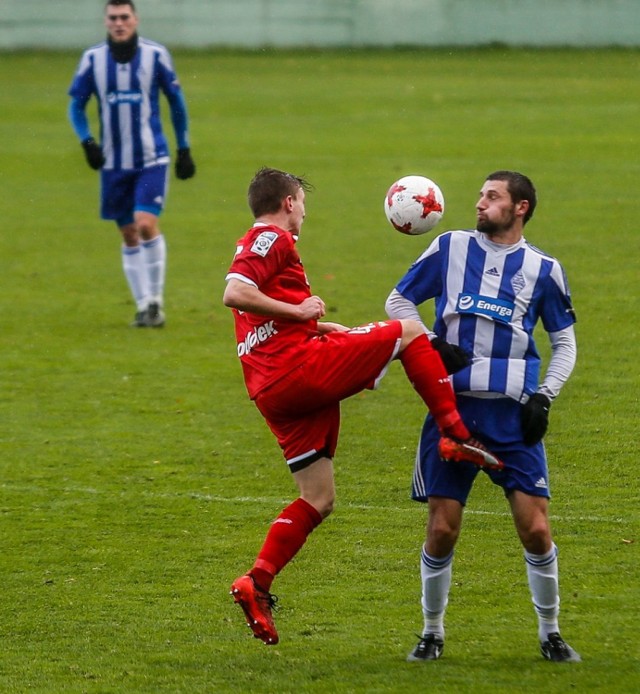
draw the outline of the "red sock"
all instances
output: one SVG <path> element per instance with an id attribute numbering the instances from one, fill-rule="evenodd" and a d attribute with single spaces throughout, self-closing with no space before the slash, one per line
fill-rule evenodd
<path id="1" fill-rule="evenodd" d="M 454 393 L 449 381 L 447 372 L 438 354 L 431 344 L 426 334 L 416 338 L 400 353 L 399 358 L 411 383 L 429 409 L 441 432 L 458 439 L 468 439 L 470 435 L 457 410 Z"/>
<path id="2" fill-rule="evenodd" d="M 259 586 L 268 591 L 275 577 L 303 546 L 308 536 L 323 519 L 316 509 L 302 498 L 298 498 L 282 511 L 271 526 L 263 545 L 253 567 L 250 572 Z"/>

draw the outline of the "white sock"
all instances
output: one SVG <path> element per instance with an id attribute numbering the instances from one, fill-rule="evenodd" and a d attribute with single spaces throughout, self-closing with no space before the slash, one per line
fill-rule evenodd
<path id="1" fill-rule="evenodd" d="M 447 604 L 452 575 L 452 569 L 453 551 L 446 557 L 441 559 L 430 556 L 423 547 L 421 555 L 422 604 L 424 619 L 424 626 L 423 635 L 430 633 L 436 634 L 444 639 L 444 615 Z"/>
<path id="2" fill-rule="evenodd" d="M 143 262 L 142 252 L 140 246 L 130 247 L 123 245 L 121 250 L 123 270 L 138 311 L 145 310 L 149 301 L 149 289 L 146 269 Z"/>
<path id="3" fill-rule="evenodd" d="M 146 270 L 151 298 L 152 302 L 163 304 L 163 300 L 166 265 L 166 243 L 163 235 L 161 234 L 151 240 L 142 242 L 142 253 Z"/>
<path id="4" fill-rule="evenodd" d="M 558 621 L 560 598 L 559 599 L 557 549 L 555 543 L 549 552 L 543 555 L 534 555 L 525 551 L 524 555 L 526 563 L 528 580 L 534 606 L 538 619 L 538 633 L 540 641 L 546 641 L 549 633 L 559 632 Z"/>

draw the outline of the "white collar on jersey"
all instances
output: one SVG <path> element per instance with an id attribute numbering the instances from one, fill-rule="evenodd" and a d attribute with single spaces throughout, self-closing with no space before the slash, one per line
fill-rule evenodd
<path id="1" fill-rule="evenodd" d="M 515 244 L 503 244 L 494 242 L 489 239 L 486 234 L 477 231 L 479 242 L 483 245 L 495 252 L 502 252 L 507 253 L 518 249 L 527 243 L 523 235 Z"/>

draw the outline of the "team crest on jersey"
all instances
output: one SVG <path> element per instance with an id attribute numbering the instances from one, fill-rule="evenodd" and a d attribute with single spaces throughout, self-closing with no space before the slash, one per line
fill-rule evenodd
<path id="1" fill-rule="evenodd" d="M 271 247 L 278 237 L 277 233 L 269 231 L 264 231 L 256 238 L 250 250 L 255 253 L 265 258 Z"/>
<path id="2" fill-rule="evenodd" d="M 513 276 L 511 280 L 511 285 L 513 290 L 516 295 L 520 293 L 524 289 L 526 282 L 522 271 L 520 268 Z"/>

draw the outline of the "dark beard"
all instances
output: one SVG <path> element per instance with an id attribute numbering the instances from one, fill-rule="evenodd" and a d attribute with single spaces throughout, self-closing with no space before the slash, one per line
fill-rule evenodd
<path id="1" fill-rule="evenodd" d="M 500 227 L 494 222 L 487 220 L 477 221 L 476 229 L 481 232 L 486 234 L 488 236 L 492 236 L 500 231 Z"/>
<path id="2" fill-rule="evenodd" d="M 108 37 L 108 44 L 115 61 L 119 63 L 127 63 L 132 60 L 136 52 L 138 45 L 138 36 L 136 32 L 129 41 L 120 42 L 116 42 L 111 39 L 111 37 Z"/>
<path id="3" fill-rule="evenodd" d="M 477 220 L 477 224 L 476 229 L 490 237 L 496 235 L 509 229 L 512 227 L 516 219 L 514 210 L 512 210 L 508 220 L 500 224 L 487 219 L 481 220 Z"/>

